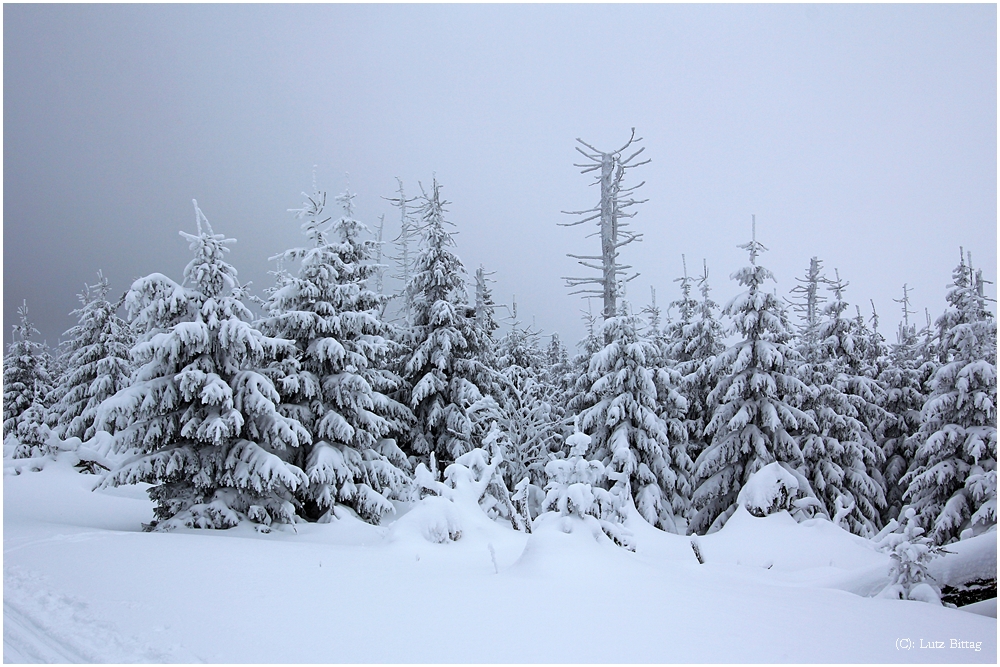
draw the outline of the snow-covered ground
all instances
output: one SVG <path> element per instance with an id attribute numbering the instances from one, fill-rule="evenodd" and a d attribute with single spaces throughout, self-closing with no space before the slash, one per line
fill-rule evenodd
<path id="1" fill-rule="evenodd" d="M 886 585 L 890 559 L 866 542 L 821 519 L 798 524 L 785 513 L 757 519 L 740 509 L 721 532 L 696 539 L 705 564 L 698 564 L 689 538 L 658 532 L 633 514 L 629 524 L 637 546 L 634 554 L 580 530 L 568 534 L 557 529 L 559 519 L 529 537 L 464 507 L 445 510 L 424 502 L 377 528 L 350 517 L 261 534 L 246 526 L 226 531 L 141 532 L 140 523 L 153 518 L 144 488 L 130 487 L 90 492 L 98 478 L 75 472 L 71 454 L 37 472 L 4 475 L 4 662 L 214 662 L 237 663 L 367 662 L 498 663 L 537 662 L 997 662 L 995 602 L 975 605 L 983 615 L 924 603 L 868 598 Z M 948 547 L 955 554 L 936 560 L 932 569 L 941 579 L 974 571 L 996 572 L 996 531 Z M 447 510 L 460 539 L 442 544 L 426 539 L 450 528 L 441 523 Z"/>

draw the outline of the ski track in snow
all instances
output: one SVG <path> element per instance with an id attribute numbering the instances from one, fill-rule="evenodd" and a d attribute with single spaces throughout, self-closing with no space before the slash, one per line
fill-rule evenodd
<path id="1" fill-rule="evenodd" d="M 86 603 L 53 590 L 37 574 L 19 567 L 4 567 L 4 598 L 3 606 L 4 622 L 3 641 L 4 663 L 95 663 L 99 662 L 132 663 L 168 662 L 174 660 L 173 656 L 144 646 L 139 642 L 122 637 L 112 628 L 94 617 Z"/>
<path id="2" fill-rule="evenodd" d="M 3 606 L 4 621 L 3 640 L 4 663 L 86 663 L 90 661 L 77 653 L 74 649 L 53 638 L 27 616 L 5 602 Z"/>

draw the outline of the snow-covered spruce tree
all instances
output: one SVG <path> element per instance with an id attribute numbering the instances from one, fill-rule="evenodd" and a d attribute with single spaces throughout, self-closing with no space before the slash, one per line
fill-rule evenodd
<path id="1" fill-rule="evenodd" d="M 540 488 L 545 484 L 544 466 L 548 454 L 561 444 L 560 413 L 552 405 L 554 391 L 546 385 L 544 356 L 538 345 L 538 333 L 523 326 L 517 319 L 516 302 L 513 307 L 511 328 L 499 342 L 497 349 L 497 366 L 503 381 L 498 399 L 499 407 L 497 418 L 504 435 L 503 443 L 504 477 L 507 487 L 513 489 L 526 475 L 532 483 Z"/>
<path id="2" fill-rule="evenodd" d="M 713 532 L 721 528 L 736 509 L 739 491 L 753 473 L 770 463 L 777 462 L 799 478 L 800 489 L 808 494 L 808 484 L 795 469 L 802 463 L 802 455 L 795 438 L 802 429 L 816 428 L 811 418 L 796 407 L 808 392 L 807 386 L 793 375 L 793 365 L 798 357 L 790 344 L 791 332 L 785 309 L 775 295 L 764 290 L 765 280 L 775 280 L 770 271 L 757 264 L 757 256 L 767 248 L 755 240 L 755 232 L 750 243 L 740 246 L 749 252 L 751 263 L 731 276 L 747 289 L 730 301 L 723 312 L 732 319 L 734 330 L 742 339 L 718 355 L 713 366 L 720 380 L 707 399 L 713 415 L 704 432 L 712 440 L 695 462 L 697 485 L 692 501 L 697 511 L 689 531 L 698 533 Z"/>
<path id="3" fill-rule="evenodd" d="M 823 304 L 828 300 L 821 294 L 821 285 L 828 282 L 822 272 L 822 261 L 817 257 L 812 257 L 805 278 L 795 278 L 800 283 L 790 290 L 793 297 L 790 301 L 794 310 L 799 313 L 800 319 L 797 335 L 797 351 L 806 363 L 813 364 L 819 362 L 821 342 L 820 330 Z"/>
<path id="4" fill-rule="evenodd" d="M 434 454 L 437 460 L 446 464 L 476 447 L 474 432 L 476 425 L 469 409 L 484 397 L 494 393 L 494 373 L 482 360 L 488 339 L 476 323 L 475 309 L 468 304 L 463 263 L 449 248 L 455 244 L 451 234 L 446 230 L 445 209 L 447 202 L 440 198 L 440 186 L 435 180 L 429 193 L 424 193 L 421 209 L 423 234 L 422 247 L 415 263 L 413 275 L 407 287 L 413 310 L 412 347 L 403 364 L 403 377 L 406 383 L 406 400 L 416 419 L 406 444 L 409 454 L 424 457 Z"/>
<path id="5" fill-rule="evenodd" d="M 913 467 L 902 481 L 908 486 L 904 499 L 916 512 L 916 521 L 937 544 L 945 544 L 958 538 L 963 531 L 979 532 L 996 524 L 996 469 L 997 447 L 996 414 L 997 383 L 996 366 L 996 321 L 987 306 L 981 275 L 975 276 L 963 258 L 953 274 L 952 288 L 947 295 L 949 307 L 939 319 L 941 365 L 931 381 L 932 392 L 922 409 L 923 422 L 917 435 L 919 445 Z"/>
<path id="6" fill-rule="evenodd" d="M 525 523 L 523 515 L 515 508 L 501 472 L 503 462 L 502 449 L 497 442 L 502 432 L 493 422 L 483 443 L 488 449 L 476 448 L 459 457 L 444 470 L 444 482 L 435 481 L 433 474 L 420 464 L 416 467 L 415 480 L 422 496 L 437 495 L 459 504 L 472 505 L 476 504 L 492 519 L 503 519 L 510 522 L 514 529 L 530 533 L 530 524 Z"/>
<path id="7" fill-rule="evenodd" d="M 860 307 L 856 305 L 856 318 L 858 330 L 866 337 L 866 344 L 863 349 L 864 374 L 870 378 L 877 378 L 888 364 L 889 346 L 879 330 L 879 317 L 874 305 L 874 301 L 870 300 L 872 313 L 867 322 L 861 314 Z"/>
<path id="8" fill-rule="evenodd" d="M 390 356 L 395 352 L 389 327 L 379 315 L 388 299 L 366 286 L 379 267 L 371 262 L 378 241 L 362 238 L 367 228 L 353 217 L 353 194 L 347 192 L 336 199 L 343 206 L 343 215 L 329 226 L 324 214 L 324 194 L 313 195 L 297 213 L 312 247 L 291 249 L 274 258 L 286 263 L 299 262 L 298 275 L 285 277 L 284 284 L 270 295 L 260 327 L 265 334 L 294 341 L 297 354 L 275 363 L 270 373 L 284 400 L 278 411 L 302 424 L 312 435 L 312 445 L 291 450 L 290 460 L 305 472 L 310 482 L 297 491 L 306 519 L 321 519 L 337 502 L 351 508 L 366 521 L 377 523 L 394 508 L 390 501 L 407 494 L 409 463 L 392 438 L 407 429 L 412 417 L 408 409 L 390 396 L 398 390 L 402 380 L 388 369 Z"/>
<path id="9" fill-rule="evenodd" d="M 926 398 L 924 388 L 934 367 L 926 360 L 921 358 L 915 327 L 909 323 L 909 290 L 905 284 L 903 300 L 895 300 L 903 305 L 903 319 L 899 327 L 896 344 L 891 347 L 887 364 L 878 379 L 885 392 L 882 406 L 889 415 L 873 433 L 884 457 L 882 475 L 886 491 L 886 506 L 882 514 L 883 525 L 898 517 L 904 504 L 903 494 L 907 488 L 899 482 L 909 469 L 915 456 L 917 441 L 915 436 L 921 425 L 921 411 Z"/>
<path id="10" fill-rule="evenodd" d="M 844 283 L 838 279 L 828 282 L 835 296 L 825 308 L 818 332 L 820 344 L 816 361 L 799 366 L 799 376 L 811 386 L 812 392 L 802 406 L 813 418 L 817 426 L 816 431 L 803 434 L 800 445 L 804 459 L 804 473 L 830 516 L 841 515 L 846 528 L 859 535 L 872 536 L 881 528 L 881 512 L 885 508 L 884 485 L 881 474 L 884 458 L 871 433 L 869 423 L 881 424 L 888 415 L 878 404 L 884 399 L 882 389 L 870 375 L 876 371 L 865 363 L 865 352 L 869 339 L 855 321 L 842 316 L 847 305 L 843 298 Z M 843 507 L 851 507 L 850 512 L 844 514 Z"/>
<path id="11" fill-rule="evenodd" d="M 804 490 L 800 483 L 801 477 L 795 474 L 778 462 L 773 462 L 766 465 L 752 475 L 742 487 L 738 495 L 738 501 L 752 516 L 763 517 L 782 511 L 786 511 L 799 521 L 814 517 L 813 509 L 819 505 L 819 501 L 811 495 L 807 486 Z"/>
<path id="12" fill-rule="evenodd" d="M 561 419 L 565 415 L 570 393 L 575 383 L 575 378 L 567 350 L 557 333 L 553 333 L 545 352 L 545 360 L 542 375 L 549 400 Z"/>
<path id="13" fill-rule="evenodd" d="M 499 327 L 495 317 L 496 306 L 488 283 L 493 281 L 489 276 L 496 272 L 486 272 L 484 267 L 480 265 L 475 274 L 475 292 L 476 296 L 475 307 L 476 322 L 483 334 L 491 339 Z"/>
<path id="14" fill-rule="evenodd" d="M 658 366 L 667 366 L 670 362 L 670 341 L 662 325 L 662 312 L 656 301 L 656 290 L 650 285 L 651 300 L 649 304 L 640 311 L 646 316 L 646 324 L 642 334 L 657 348 L 657 358 L 655 362 Z"/>
<path id="15" fill-rule="evenodd" d="M 22 414 L 35 404 L 37 411 L 41 411 L 41 418 L 44 423 L 46 409 L 45 398 L 51 390 L 52 379 L 48 368 L 46 346 L 32 338 L 39 333 L 28 318 L 28 309 L 25 301 L 18 309 L 19 323 L 13 327 L 13 339 L 4 358 L 3 385 L 3 431 L 5 437 L 14 431 Z M 33 419 L 37 419 L 38 415 L 33 414 Z"/>
<path id="16" fill-rule="evenodd" d="M 715 358 L 726 348 L 723 344 L 725 333 L 717 317 L 718 305 L 711 299 L 707 265 L 703 261 L 703 273 L 699 281 L 701 299 L 698 303 L 696 312 L 689 326 L 683 331 L 684 353 L 686 360 L 678 363 L 675 368 L 681 375 L 679 390 L 687 401 L 688 407 L 685 417 L 689 458 L 695 461 L 708 443 L 704 430 L 711 418 L 711 411 L 708 404 L 708 396 L 717 384 L 719 379 L 715 369 Z"/>
<path id="17" fill-rule="evenodd" d="M 688 420 L 689 402 L 686 393 L 686 377 L 692 373 L 697 363 L 692 355 L 700 352 L 691 343 L 701 332 L 694 323 L 696 315 L 697 303 L 690 298 L 691 281 L 687 277 L 685 260 L 685 279 L 679 280 L 682 284 L 682 300 L 671 305 L 679 307 L 680 321 L 666 325 L 667 333 L 652 340 L 660 354 L 653 362 L 657 392 L 658 414 L 666 426 L 670 442 L 669 456 L 676 479 L 671 500 L 676 532 L 683 534 L 693 514 L 691 500 L 694 488 L 694 464 L 690 449 L 691 424 Z"/>
<path id="18" fill-rule="evenodd" d="M 561 450 L 566 437 L 571 433 L 569 426 L 572 420 L 568 418 L 568 406 L 574 391 L 576 376 L 566 348 L 557 334 L 553 333 L 545 352 L 543 366 L 539 379 L 544 400 L 551 407 L 550 416 L 553 423 L 555 441 L 549 447 L 555 451 Z"/>
<path id="19" fill-rule="evenodd" d="M 588 311 L 583 313 L 586 330 L 585 338 L 577 343 L 578 351 L 570 362 L 569 371 L 565 378 L 568 388 L 566 392 L 567 399 L 566 403 L 567 415 L 576 416 L 586 409 L 594 405 L 598 400 L 592 391 L 591 382 L 589 376 L 589 368 L 591 359 L 603 346 L 603 338 L 599 338 L 600 328 L 600 318 L 589 311 L 590 302 L 588 298 Z M 567 435 L 572 432 L 568 430 Z"/>
<path id="20" fill-rule="evenodd" d="M 81 307 L 69 313 L 77 317 L 78 323 L 67 331 L 66 369 L 54 393 L 56 400 L 51 409 L 56 432 L 62 440 L 74 437 L 89 441 L 96 434 L 95 421 L 99 406 L 106 399 L 130 385 L 133 365 L 128 353 L 136 340 L 131 329 L 116 313 L 121 302 L 113 304 L 108 301 L 109 283 L 102 273 L 98 271 L 98 281 L 93 285 L 87 285 L 79 295 Z"/>
<path id="21" fill-rule="evenodd" d="M 620 315 L 604 320 L 597 337 L 607 343 L 591 357 L 587 376 L 590 394 L 595 402 L 579 414 L 579 426 L 592 437 L 592 459 L 601 461 L 615 481 L 613 492 L 624 498 L 633 498 L 640 513 L 650 524 L 673 533 L 683 532 L 690 490 L 684 485 L 692 466 L 686 455 L 686 434 L 682 419 L 687 403 L 674 388 L 671 375 L 667 370 L 650 364 L 659 358 L 658 349 L 641 334 L 642 324 L 638 316 L 628 312 L 628 303 L 622 302 Z"/>
<path id="22" fill-rule="evenodd" d="M 124 301 L 140 337 L 130 353 L 137 366 L 132 385 L 103 402 L 97 414 L 96 429 L 116 429 L 116 450 L 137 452 L 104 479 L 104 487 L 145 482 L 155 485 L 149 489 L 156 519 L 144 527 L 148 530 L 167 530 L 179 527 L 230 528 L 247 519 L 261 526 L 295 521 L 294 492 L 308 481 L 302 470 L 281 458 L 285 451 L 309 444 L 310 435 L 299 422 L 278 412 L 279 393 L 261 370 L 276 358 L 295 352 L 289 341 L 266 337 L 250 324 L 251 312 L 242 302 L 246 290 L 237 283 L 237 271 L 223 259 L 232 240 L 215 233 L 195 202 L 197 234 L 182 233 L 195 256 L 185 269 L 183 285 L 157 273 L 135 280 Z"/>
<path id="23" fill-rule="evenodd" d="M 698 309 L 698 304 L 691 295 L 693 280 L 688 276 L 685 256 L 681 255 L 684 269 L 683 275 L 674 281 L 680 283 L 681 297 L 670 304 L 671 309 L 676 308 L 678 319 L 670 324 L 666 333 L 668 349 L 666 355 L 671 362 L 679 366 L 690 361 L 691 355 L 688 349 L 692 336 L 695 332 L 693 325 Z"/>
<path id="24" fill-rule="evenodd" d="M 53 441 L 54 435 L 47 423 L 47 411 L 43 398 L 43 392 L 39 390 L 35 394 L 31 404 L 18 416 L 14 430 L 4 441 L 6 455 L 14 459 L 35 459 L 55 454 L 59 451 L 58 440 Z"/>
<path id="25" fill-rule="evenodd" d="M 801 406 L 815 421 L 817 429 L 802 434 L 799 441 L 804 461 L 802 471 L 829 517 L 841 516 L 836 521 L 850 531 L 863 536 L 875 535 L 881 523 L 881 511 L 885 504 L 883 486 L 877 481 L 880 477 L 879 466 L 882 458 L 872 438 L 858 418 L 858 413 L 849 396 L 825 380 L 822 370 L 807 371 L 812 366 L 805 364 L 798 370 L 801 377 L 814 380 L 811 386 L 812 395 L 802 402 Z"/>
<path id="26" fill-rule="evenodd" d="M 719 341 L 724 336 L 712 310 L 718 307 L 709 297 L 706 265 L 702 285 L 703 302 L 699 304 L 692 296 L 695 281 L 688 275 L 686 257 L 682 255 L 683 275 L 675 280 L 680 286 L 680 298 L 670 303 L 670 309 L 677 313 L 678 318 L 666 326 L 660 347 L 664 352 L 660 366 L 669 374 L 669 386 L 676 389 L 688 404 L 683 421 L 685 452 L 679 459 L 687 463 L 678 467 L 678 488 L 681 492 L 675 499 L 676 504 L 684 507 L 685 518 L 688 522 L 694 516 L 690 500 L 694 487 L 694 468 L 693 461 L 704 448 L 704 429 L 710 417 L 706 408 L 707 396 L 718 380 L 711 370 L 712 360 L 723 349 Z M 663 417 L 670 424 L 670 416 L 666 412 Z"/>

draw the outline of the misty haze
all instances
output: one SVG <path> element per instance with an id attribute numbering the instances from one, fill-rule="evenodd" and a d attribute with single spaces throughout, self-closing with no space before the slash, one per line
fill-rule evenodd
<path id="1" fill-rule="evenodd" d="M 4 5 L 4 662 L 581 662 L 996 662 L 996 402 L 997 94 L 996 5 Z"/>

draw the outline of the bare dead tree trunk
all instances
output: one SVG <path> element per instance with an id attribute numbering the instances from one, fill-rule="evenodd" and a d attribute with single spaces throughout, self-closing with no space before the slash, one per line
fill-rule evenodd
<path id="1" fill-rule="evenodd" d="M 410 245 L 415 242 L 419 233 L 419 225 L 413 218 L 412 211 L 416 208 L 412 205 L 418 198 L 407 198 L 404 191 L 402 181 L 397 178 L 399 196 L 395 198 L 383 198 L 400 209 L 400 233 L 393 242 L 398 247 L 398 254 L 390 258 L 395 261 L 398 272 L 390 276 L 402 282 L 401 295 L 403 299 L 402 312 L 404 322 L 410 323 L 412 316 L 412 307 L 411 298 L 407 289 L 412 274 L 414 258 L 411 252 Z"/>
<path id="2" fill-rule="evenodd" d="M 633 127 L 632 134 L 628 142 L 619 149 L 609 152 L 600 151 L 578 138 L 578 142 L 588 150 L 576 147 L 577 151 L 587 158 L 587 163 L 573 165 L 581 168 L 583 173 L 600 170 L 599 182 L 601 190 L 600 201 L 596 207 L 582 211 L 563 212 L 584 217 L 571 223 L 559 223 L 563 226 L 575 226 L 594 220 L 598 221 L 601 244 L 601 256 L 584 256 L 568 254 L 582 265 L 600 272 L 601 278 L 586 278 L 564 277 L 569 288 L 578 288 L 571 294 L 600 295 L 603 299 L 603 317 L 607 319 L 617 314 L 617 300 L 623 289 L 623 284 L 637 277 L 638 273 L 621 280 L 632 267 L 618 262 L 619 249 L 629 243 L 641 239 L 641 235 L 627 230 L 625 219 L 633 217 L 635 212 L 626 212 L 627 208 L 647 200 L 634 200 L 630 194 L 645 183 L 622 189 L 622 181 L 627 169 L 648 163 L 649 159 L 639 162 L 632 162 L 645 148 L 640 148 L 624 159 L 621 154 L 638 141 Z"/>

